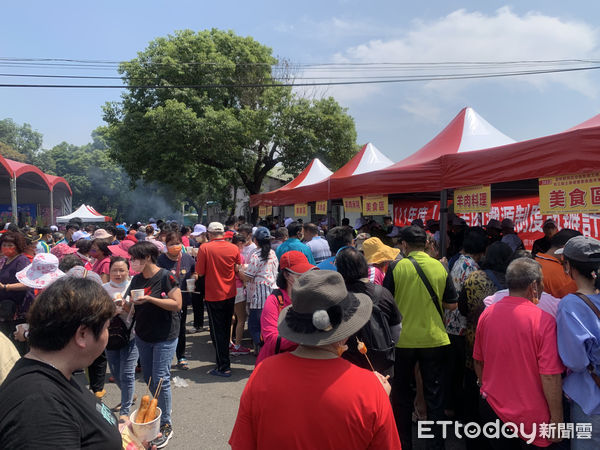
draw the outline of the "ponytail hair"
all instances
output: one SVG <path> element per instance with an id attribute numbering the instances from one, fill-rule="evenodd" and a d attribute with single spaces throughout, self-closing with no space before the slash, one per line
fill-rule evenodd
<path id="1" fill-rule="evenodd" d="M 257 240 L 258 247 L 260 248 L 260 258 L 263 260 L 267 260 L 269 256 L 271 249 L 271 242 L 270 238 L 266 238 L 268 239 L 261 240 Z"/>

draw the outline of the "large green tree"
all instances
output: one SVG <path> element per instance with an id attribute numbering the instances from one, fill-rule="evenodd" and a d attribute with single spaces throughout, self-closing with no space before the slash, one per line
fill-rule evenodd
<path id="1" fill-rule="evenodd" d="M 260 192 L 261 185 L 268 171 L 280 163 L 287 172 L 297 174 L 313 157 L 318 157 L 332 169 L 340 168 L 356 151 L 356 134 L 353 120 L 333 98 L 313 99 L 300 98 L 289 86 L 282 86 L 274 76 L 272 67 L 277 64 L 271 50 L 250 37 L 240 37 L 233 33 L 213 29 L 197 32 L 186 30 L 155 40 L 134 59 L 121 65 L 120 72 L 129 88 L 120 102 L 106 104 L 104 111 L 111 156 L 135 179 L 158 182 L 170 185 L 190 199 L 200 192 L 207 195 L 223 189 L 229 195 L 228 187 L 241 183 L 251 195 Z"/>
<path id="2" fill-rule="evenodd" d="M 1 147 L 1 154 L 8 158 L 34 164 L 36 155 L 41 149 L 43 138 L 42 134 L 32 129 L 31 125 L 26 123 L 22 125 L 18 125 L 12 119 L 8 118 L 0 121 L 0 143 L 6 144 Z"/>

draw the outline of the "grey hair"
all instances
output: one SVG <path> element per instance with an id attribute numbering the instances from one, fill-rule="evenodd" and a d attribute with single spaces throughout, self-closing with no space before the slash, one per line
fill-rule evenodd
<path id="1" fill-rule="evenodd" d="M 522 291 L 535 282 L 540 282 L 542 279 L 542 272 L 541 265 L 535 260 L 525 257 L 514 259 L 508 266 L 506 273 L 506 281 L 509 291 Z"/>

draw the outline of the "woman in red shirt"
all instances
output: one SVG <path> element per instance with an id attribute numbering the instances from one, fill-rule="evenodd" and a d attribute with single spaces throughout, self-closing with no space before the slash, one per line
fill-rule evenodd
<path id="1" fill-rule="evenodd" d="M 266 359 L 254 370 L 243 392 L 235 425 L 229 442 L 233 449 L 294 449 L 299 448 L 338 449 L 400 449 L 401 447 L 389 399 L 390 386 L 386 378 L 377 373 L 356 366 L 339 357 L 346 348 L 346 340 L 369 320 L 373 304 L 367 295 L 349 293 L 340 274 L 336 272 L 311 270 L 299 277 L 292 290 L 292 303 L 282 310 L 279 326 L 281 336 L 300 345 L 293 352 L 276 355 Z"/>

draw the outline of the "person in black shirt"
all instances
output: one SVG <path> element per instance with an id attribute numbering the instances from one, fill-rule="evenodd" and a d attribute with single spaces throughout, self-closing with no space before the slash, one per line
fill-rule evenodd
<path id="1" fill-rule="evenodd" d="M 29 339 L 30 351 L 17 362 L 0 388 L 0 431 L 2 438 L 1 448 L 15 449 L 52 448 L 77 448 L 109 450 L 123 448 L 115 416 L 86 389 L 73 379 L 72 373 L 90 365 L 104 349 L 108 340 L 108 325 L 115 312 L 113 301 L 99 284 L 89 279 L 66 277 L 54 282 L 39 295 L 29 311 Z"/>
<path id="2" fill-rule="evenodd" d="M 132 299 L 135 310 L 135 322 L 136 344 L 138 348 L 144 378 L 147 384 L 151 380 L 150 386 L 151 392 L 155 392 L 159 382 L 162 378 L 162 387 L 158 397 L 158 405 L 162 412 L 161 419 L 161 430 L 162 436 L 152 442 L 159 448 L 165 447 L 172 435 L 171 416 L 171 402 L 170 373 L 171 363 L 176 349 L 180 327 L 180 319 L 179 312 L 182 307 L 182 298 L 177 279 L 171 272 L 156 265 L 159 254 L 156 246 L 152 242 L 142 241 L 130 247 L 128 251 L 131 256 L 131 269 L 139 274 L 133 277 L 126 293 Z M 143 290 L 143 294 L 140 298 L 130 294 L 135 290 Z"/>
<path id="3" fill-rule="evenodd" d="M 177 367 L 182 370 L 189 370 L 187 359 L 185 358 L 186 338 L 186 326 L 188 305 L 191 304 L 191 297 L 192 293 L 187 292 L 186 280 L 193 278 L 195 267 L 195 261 L 193 257 L 186 253 L 181 252 L 183 245 L 181 236 L 178 232 L 172 231 L 166 234 L 166 240 L 167 252 L 160 255 L 157 260 L 157 266 L 170 271 L 175 277 L 180 285 L 184 288 L 186 292 L 182 292 L 182 309 L 180 313 L 180 327 L 176 351 L 177 361 Z"/>
<path id="4" fill-rule="evenodd" d="M 538 253 L 547 253 L 551 246 L 551 239 L 558 231 L 556 223 L 553 219 L 550 218 L 545 220 L 543 224 L 542 229 L 544 233 L 544 237 L 541 238 L 534 241 L 532 249 L 532 257 L 535 258 Z"/>

